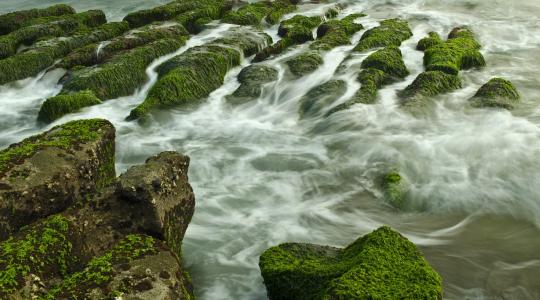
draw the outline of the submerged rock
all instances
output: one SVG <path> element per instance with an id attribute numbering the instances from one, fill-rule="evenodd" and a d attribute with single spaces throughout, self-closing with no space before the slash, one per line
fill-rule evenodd
<path id="1" fill-rule="evenodd" d="M 47 17 L 68 15 L 75 14 L 75 10 L 70 6 L 63 4 L 58 4 L 46 8 L 38 9 L 33 9 L 13 12 L 4 15 L 0 15 L 0 35 L 4 35 L 26 26 L 33 24 L 32 20 L 33 21 L 36 19 Z"/>
<path id="2" fill-rule="evenodd" d="M 0 154 L 0 239 L 4 239 L 24 226 L 39 219 L 64 210 L 72 204 L 86 200 L 86 194 L 92 193 L 111 182 L 115 178 L 114 161 L 114 145 L 115 129 L 107 120 L 95 119 L 69 122 L 56 127 L 45 133 L 28 138 L 1 151 Z"/>
<path id="3" fill-rule="evenodd" d="M 238 81 L 240 82 L 240 86 L 230 95 L 226 97 L 227 101 L 232 104 L 237 105 L 259 97 L 262 92 L 262 86 L 267 83 L 275 81 L 278 79 L 278 72 L 275 68 L 268 66 L 255 64 L 257 65 L 251 65 L 242 69 L 238 76 Z"/>
<path id="4" fill-rule="evenodd" d="M 313 40 L 313 29 L 317 27 L 322 21 L 322 17 L 315 16 L 313 17 L 308 17 L 300 15 L 297 15 L 289 19 L 282 21 L 278 29 L 278 35 L 284 38 L 272 45 L 267 47 L 257 54 L 254 59 L 255 62 L 259 62 L 264 60 L 273 55 L 279 54 L 289 47 L 307 42 Z"/>
<path id="5" fill-rule="evenodd" d="M 152 109 L 194 104 L 205 98 L 213 91 L 222 85 L 226 73 L 232 68 L 240 64 L 241 55 L 250 55 L 271 41 L 270 37 L 264 33 L 241 27 L 232 31 L 225 37 L 204 45 L 192 48 L 162 64 L 158 69 L 159 79 L 149 92 L 147 97 L 142 104 L 133 109 L 128 117 L 129 120 L 137 119 L 148 113 Z"/>
<path id="6" fill-rule="evenodd" d="M 333 103 L 339 98 L 345 94 L 347 87 L 346 81 L 340 80 L 331 80 L 327 82 L 317 86 L 308 91 L 307 94 L 300 99 L 300 104 L 299 113 L 301 118 L 307 117 L 311 117 L 321 113 L 322 110 L 328 107 Z"/>
<path id="7" fill-rule="evenodd" d="M 286 61 L 286 65 L 287 64 L 291 73 L 298 77 L 304 76 L 313 72 L 320 67 L 324 63 L 323 59 L 318 52 L 314 51 L 305 52 L 300 54 Z"/>
<path id="8" fill-rule="evenodd" d="M 260 258 L 259 265 L 267 290 L 270 299 L 413 299 L 442 299 L 442 280 L 423 257 L 414 244 L 398 233 L 385 226 L 357 240 L 345 248 L 338 248 L 310 244 L 288 243 L 273 247 L 265 251 Z"/>
<path id="9" fill-rule="evenodd" d="M 396 46 L 400 46 L 402 42 L 408 39 L 413 35 L 407 21 L 400 19 L 391 19 L 380 22 L 380 26 L 367 30 L 362 36 L 359 42 L 352 51 L 362 52 L 377 47 Z"/>
<path id="10" fill-rule="evenodd" d="M 52 21 L 21 28 L 6 35 L 0 37 L 0 60 L 15 54 L 20 46 L 25 45 L 31 45 L 40 39 L 53 37 L 68 36 L 77 31 L 83 30 L 101 25 L 107 22 L 104 12 L 100 10 L 93 10 L 73 15 L 68 15 L 60 19 Z"/>
<path id="11" fill-rule="evenodd" d="M 129 29 L 128 24 L 124 22 L 111 22 L 98 27 L 90 31 L 83 31 L 68 37 L 57 38 L 36 43 L 33 47 L 24 51 L 2 60 L 0 60 L 0 85 L 14 81 L 37 75 L 40 72 L 53 65 L 59 59 L 65 56 L 72 51 L 86 45 L 113 38 L 125 32 Z"/>
<path id="12" fill-rule="evenodd" d="M 397 208 L 402 208 L 404 207 L 408 191 L 409 191 L 409 185 L 404 177 L 402 177 L 397 171 L 393 171 L 384 175 L 382 179 L 382 187 L 384 191 L 386 199 L 390 202 L 390 204 Z"/>
<path id="13" fill-rule="evenodd" d="M 510 81 L 500 78 L 492 78 L 491 80 L 482 86 L 470 100 L 473 106 L 478 107 L 493 107 L 509 109 L 513 109 L 519 102 L 520 96 L 516 88 Z"/>
<path id="14" fill-rule="evenodd" d="M 353 34 L 363 29 L 363 25 L 353 22 L 359 18 L 365 16 L 364 14 L 351 14 L 340 20 L 330 20 L 320 25 L 317 29 L 317 40 L 310 45 L 310 48 L 314 50 L 321 50 L 328 51 L 338 46 L 350 44 L 350 39 Z"/>
<path id="15" fill-rule="evenodd" d="M 377 96 L 377 91 L 384 85 L 394 82 L 407 76 L 409 72 L 403 60 L 402 54 L 399 48 L 395 46 L 389 46 L 375 52 L 366 58 L 361 64 L 362 70 L 357 79 L 361 84 L 360 88 L 351 99 L 335 107 L 328 112 L 327 116 L 339 111 L 347 109 L 358 103 L 369 104 L 375 103 Z"/>

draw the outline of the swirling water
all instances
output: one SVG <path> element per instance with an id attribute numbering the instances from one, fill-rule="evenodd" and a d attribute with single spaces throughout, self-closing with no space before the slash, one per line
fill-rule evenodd
<path id="1" fill-rule="evenodd" d="M 354 67 L 336 70 L 353 46 L 338 47 L 324 55 L 324 66 L 309 76 L 295 80 L 288 77 L 283 60 L 308 47 L 301 46 L 266 63 L 279 68 L 279 80 L 266 86 L 260 99 L 232 108 L 223 99 L 239 85 L 235 78 L 242 67 L 235 68 L 227 75 L 223 86 L 211 94 L 205 103 L 189 111 L 177 109 L 157 112 L 144 124 L 123 121 L 130 109 L 142 101 L 156 78 L 155 67 L 171 56 L 161 58 L 148 68 L 149 82 L 132 96 L 119 98 L 65 117 L 48 127 L 39 127 L 35 119 L 41 103 L 62 89 L 57 83 L 64 71 L 53 70 L 38 76 L 0 87 L 0 146 L 4 147 L 27 136 L 72 119 L 96 117 L 108 118 L 117 127 L 117 168 L 120 172 L 154 154 L 166 150 L 177 150 L 191 156 L 190 179 L 197 198 L 196 212 L 184 240 L 185 263 L 193 278 L 199 299 L 265 299 L 266 295 L 257 265 L 259 254 L 267 247 L 288 241 L 299 241 L 342 246 L 384 224 L 394 227 L 419 245 L 428 260 L 444 279 L 445 299 L 540 299 L 540 110 L 540 2 L 520 0 L 512 1 L 375 0 L 351 1 L 341 15 L 364 11 L 368 17 L 357 20 L 367 28 L 376 26 L 379 20 L 399 16 L 410 21 L 414 36 L 400 46 L 411 76 L 380 91 L 376 105 L 358 105 L 348 111 L 325 118 L 298 120 L 298 101 L 309 89 L 332 78 L 346 80 L 348 92 L 336 102 L 343 101 L 357 89 Z M 488 65 L 485 69 L 462 72 L 465 88 L 436 98 L 434 108 L 420 117 L 404 112 L 397 103 L 396 91 L 406 86 L 422 71 L 422 53 L 414 50 L 416 42 L 431 30 L 444 34 L 459 25 L 469 25 L 478 35 Z M 467 101 L 479 87 L 493 76 L 502 76 L 512 80 L 521 92 L 524 104 L 512 112 L 498 110 L 469 108 Z M 382 193 L 373 180 L 389 164 L 397 166 L 412 185 L 412 201 L 405 211 L 394 210 L 382 200 Z M 117 20 L 130 11 L 159 4 L 166 1 L 70 1 L 78 9 L 105 9 L 110 20 Z M 217 24 L 194 38 L 176 54 L 220 36 L 232 25 Z M 59 3 L 51 0 L 3 1 L 0 5 L 0 12 Z M 320 14 L 329 4 L 302 4 L 300 12 L 309 15 Z M 276 38 L 276 27 L 265 29 Z M 362 36 L 360 31 L 352 38 L 355 43 Z M 370 53 L 354 57 L 358 62 Z M 242 66 L 250 64 L 247 57 Z"/>

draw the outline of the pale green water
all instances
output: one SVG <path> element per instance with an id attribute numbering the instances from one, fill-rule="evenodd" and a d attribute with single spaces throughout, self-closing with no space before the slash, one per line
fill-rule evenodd
<path id="1" fill-rule="evenodd" d="M 144 127 L 123 121 L 129 110 L 144 98 L 144 90 L 133 96 L 107 102 L 61 119 L 57 123 L 81 117 L 104 117 L 112 121 L 118 129 L 117 169 L 121 171 L 155 153 L 173 149 L 188 154 L 192 159 L 190 179 L 196 193 L 197 209 L 184 241 L 185 261 L 193 277 L 199 299 L 265 299 L 265 292 L 257 265 L 259 254 L 267 247 L 288 241 L 301 241 L 342 246 L 383 224 L 389 224 L 416 242 L 434 267 L 444 277 L 445 299 L 540 299 L 540 139 L 540 1 L 471 1 L 369 0 L 355 2 L 342 14 L 364 11 L 370 16 L 359 20 L 367 28 L 375 26 L 379 20 L 399 16 L 410 22 L 415 36 L 400 47 L 412 75 L 404 81 L 384 88 L 376 105 L 357 107 L 326 120 L 298 121 L 298 99 L 311 87 L 334 77 L 334 71 L 352 47 L 340 47 L 326 54 L 324 67 L 308 77 L 298 80 L 282 77 L 258 100 L 236 108 L 226 106 L 222 98 L 237 87 L 238 67 L 228 75 L 224 86 L 211 95 L 206 104 L 191 112 L 173 110 L 153 114 L 153 122 Z M 438 98 L 435 110 L 428 118 L 417 118 L 404 113 L 397 106 L 395 92 L 410 83 L 422 69 L 422 53 L 414 50 L 415 43 L 431 30 L 446 34 L 453 26 L 470 25 L 481 41 L 488 66 L 481 70 L 463 72 L 464 89 Z M 4 146 L 45 128 L 36 127 L 35 118 L 43 100 L 59 91 L 56 81 L 63 73 L 58 70 L 43 77 L 0 88 L 0 146 Z M 523 96 L 523 106 L 513 112 L 470 109 L 465 102 L 485 82 L 494 76 L 503 76 L 513 81 Z M 413 184 L 411 205 L 404 213 L 387 206 L 372 178 L 388 163 L 399 166 L 406 178 Z M 117 20 L 130 11 L 165 1 L 94 1 L 70 1 L 78 9 L 103 9 L 112 20 Z M 55 1 L 24 1 L 2 0 L 0 12 L 59 3 Z M 227 27 L 219 26 L 191 40 L 189 45 L 195 45 L 219 36 Z M 322 10 L 322 5 L 302 5 L 301 11 L 314 14 Z M 355 88 L 352 69 L 340 76 Z M 283 71 L 283 56 L 268 62 Z M 267 30 L 275 37 L 275 27 Z M 358 41 L 362 31 L 353 38 Z"/>

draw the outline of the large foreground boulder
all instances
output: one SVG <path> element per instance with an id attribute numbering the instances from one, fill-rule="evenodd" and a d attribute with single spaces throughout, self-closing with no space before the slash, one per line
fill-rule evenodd
<path id="1" fill-rule="evenodd" d="M 44 217 L 64 210 L 69 206 L 86 199 L 87 195 L 108 184 L 115 178 L 114 160 L 115 142 L 115 129 L 109 121 L 98 119 L 70 122 L 56 127 L 45 133 L 31 137 L 0 151 L 0 240 L 4 239 L 24 226 Z"/>
<path id="2" fill-rule="evenodd" d="M 280 299 L 429 299 L 442 299 L 442 281 L 439 275 L 432 269 L 413 243 L 388 227 L 383 227 L 357 240 L 344 249 L 310 244 L 288 243 L 268 249 L 261 255 L 259 264 L 269 298 L 273 300 Z"/>
<path id="3" fill-rule="evenodd" d="M 58 208 L 58 213 L 29 224 L 18 231 L 14 230 L 7 240 L 0 242 L 0 299 L 109 299 L 117 297 L 125 297 L 129 299 L 192 299 L 191 283 L 181 264 L 181 246 L 183 237 L 194 211 L 195 201 L 187 176 L 189 157 L 173 152 L 164 152 L 147 160 L 145 164 L 132 167 L 117 179 L 109 177 L 108 184 L 95 191 L 75 191 L 70 196 L 76 199 L 84 196 L 84 201 L 80 201 L 70 207 Z M 43 161 L 54 166 L 58 157 L 66 159 L 84 149 L 90 155 L 94 150 L 82 144 L 69 144 L 55 152 L 46 151 L 52 146 L 37 147 Z M 86 122 L 106 122 L 114 130 L 108 122 L 99 120 L 85 120 L 68 123 L 44 134 L 50 136 L 69 126 L 85 127 Z M 42 194 L 33 198 L 35 203 L 50 201 L 48 194 Z M 70 177 L 67 181 L 73 185 L 85 183 L 85 178 Z M 57 139 L 49 138 L 54 142 L 65 142 L 66 135 L 60 135 Z M 9 212 L 2 210 L 2 217 L 9 216 Z M 99 132 L 99 127 L 90 132 Z"/>

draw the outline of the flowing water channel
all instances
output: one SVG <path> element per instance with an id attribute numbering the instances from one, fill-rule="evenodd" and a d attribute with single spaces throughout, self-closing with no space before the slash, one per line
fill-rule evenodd
<path id="1" fill-rule="evenodd" d="M 222 87 L 212 93 L 204 104 L 189 110 L 173 109 L 152 114 L 148 123 L 124 122 L 129 111 L 144 99 L 148 90 L 156 80 L 155 68 L 165 60 L 192 47 L 222 36 L 232 25 L 218 24 L 196 36 L 174 54 L 159 59 L 148 68 L 149 82 L 132 96 L 115 99 L 67 116 L 47 127 L 39 127 L 35 120 L 41 103 L 61 90 L 57 82 L 65 71 L 51 70 L 38 76 L 0 87 L 0 148 L 71 119 L 98 117 L 110 120 L 117 128 L 117 171 L 121 172 L 163 150 L 175 150 L 191 156 L 190 179 L 197 198 L 196 212 L 184 240 L 184 261 L 193 278 L 198 299 L 266 299 L 266 293 L 258 267 L 258 257 L 266 248 L 287 241 L 307 242 L 343 246 L 384 224 L 388 224 L 415 242 L 432 265 L 444 278 L 444 299 L 540 299 L 540 1 L 462 0 L 350 0 L 340 16 L 355 12 L 365 12 L 369 16 L 357 20 L 369 29 L 385 18 L 401 17 L 409 21 L 415 35 L 401 46 L 406 64 L 412 74 L 403 81 L 384 87 L 375 105 L 359 105 L 330 117 L 298 119 L 299 100 L 311 88 L 333 78 L 347 81 L 347 92 L 338 102 L 352 95 L 358 87 L 354 67 L 337 69 L 354 46 L 338 47 L 324 55 L 324 65 L 311 75 L 298 79 L 287 77 L 284 61 L 308 46 L 300 46 L 266 63 L 279 69 L 279 81 L 266 85 L 261 98 L 236 107 L 229 106 L 223 98 L 239 87 L 236 78 L 241 66 L 229 72 Z M 432 110 L 420 115 L 411 115 L 399 107 L 396 92 L 410 83 L 422 70 L 423 53 L 415 50 L 416 42 L 432 30 L 444 35 L 458 25 L 468 25 L 476 32 L 488 65 L 484 69 L 461 72 L 465 88 L 436 98 Z M 522 95 L 523 105 L 513 111 L 470 108 L 466 102 L 481 85 L 496 75 L 512 80 Z M 410 202 L 404 210 L 398 211 L 387 204 L 374 178 L 388 165 L 397 166 L 402 174 L 412 185 Z M 119 20 L 129 11 L 155 6 L 166 1 L 139 1 L 68 0 L 77 9 L 103 9 L 111 20 Z M 0 4 L 0 13 L 58 3 L 52 0 L 3 0 Z M 319 16 L 330 4 L 301 4 L 299 13 Z M 264 29 L 275 39 L 277 27 Z M 360 61 L 370 53 L 364 53 L 347 62 Z M 362 31 L 353 36 L 353 43 L 359 40 Z M 242 66 L 250 64 L 247 57 Z"/>

